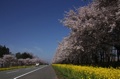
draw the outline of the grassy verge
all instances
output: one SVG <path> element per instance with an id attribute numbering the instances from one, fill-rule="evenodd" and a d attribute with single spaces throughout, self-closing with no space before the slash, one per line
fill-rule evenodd
<path id="1" fill-rule="evenodd" d="M 32 67 L 30 66 L 14 66 L 14 67 L 2 68 L 0 68 L 0 71 L 11 70 L 16 69 L 25 68 Z"/>
<path id="2" fill-rule="evenodd" d="M 89 66 L 91 67 L 87 66 L 80 66 L 72 65 L 58 64 L 54 64 L 52 65 L 55 70 L 57 74 L 59 79 L 120 79 L 120 69 L 108 68 L 95 67 Z"/>

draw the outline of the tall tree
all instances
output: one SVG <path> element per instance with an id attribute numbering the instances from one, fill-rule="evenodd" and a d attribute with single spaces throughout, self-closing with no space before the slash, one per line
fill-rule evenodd
<path id="1" fill-rule="evenodd" d="M 5 46 L 1 46 L 0 44 L 0 57 L 4 57 L 2 56 L 6 54 L 11 54 L 9 50 L 10 49 Z"/>
<path id="2" fill-rule="evenodd" d="M 22 58 L 22 54 L 19 52 L 15 54 L 16 58 L 18 59 Z"/>
<path id="3" fill-rule="evenodd" d="M 25 52 L 21 54 L 21 58 L 25 59 L 28 58 L 32 59 L 33 58 L 32 54 Z"/>
<path id="4" fill-rule="evenodd" d="M 101 61 L 102 60 L 105 62 L 109 62 L 110 60 L 110 48 L 114 46 L 118 50 L 118 54 L 117 55 L 119 60 L 120 53 L 119 51 L 120 49 L 117 47 L 120 47 L 120 11 L 120 0 L 94 0 L 92 3 L 87 6 L 81 7 L 75 10 L 71 10 L 67 13 L 65 17 L 62 21 L 65 26 L 71 29 L 70 37 L 71 35 L 73 40 L 73 48 L 76 48 L 71 50 L 73 51 L 70 54 L 71 57 L 75 57 L 74 61 L 75 60 L 79 60 L 76 62 L 81 63 L 97 63 Z M 74 52 L 78 53 L 74 56 Z M 65 46 L 67 47 L 68 46 L 69 48 L 69 44 Z M 64 48 L 64 43 L 63 46 Z M 62 49 L 62 44 L 61 47 Z M 65 52 L 60 52 L 63 53 Z M 67 50 L 66 48 L 65 50 Z"/>

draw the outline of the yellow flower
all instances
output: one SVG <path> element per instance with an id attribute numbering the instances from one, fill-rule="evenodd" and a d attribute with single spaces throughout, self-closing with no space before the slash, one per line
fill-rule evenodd
<path id="1" fill-rule="evenodd" d="M 97 67 L 87 66 L 78 66 L 74 65 L 60 64 L 53 64 L 53 66 L 57 67 L 64 71 L 64 72 L 62 73 L 67 74 L 68 78 L 70 76 L 71 77 L 72 76 L 76 78 L 74 79 L 94 79 L 92 78 L 97 79 L 120 79 L 120 69 L 108 68 Z"/>

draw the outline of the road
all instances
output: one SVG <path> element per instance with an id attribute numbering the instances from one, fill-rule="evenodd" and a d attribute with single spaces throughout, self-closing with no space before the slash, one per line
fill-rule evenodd
<path id="1" fill-rule="evenodd" d="M 13 70 L 3 71 L 0 72 L 0 79 L 57 79 L 57 77 L 51 65 L 45 65 L 43 66 L 33 67 L 29 68 L 25 68 Z"/>

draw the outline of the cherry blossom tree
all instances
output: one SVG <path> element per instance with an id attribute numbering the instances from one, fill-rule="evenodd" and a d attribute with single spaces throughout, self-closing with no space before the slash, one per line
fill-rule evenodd
<path id="1" fill-rule="evenodd" d="M 57 47 L 57 51 L 54 57 L 52 62 L 55 63 L 65 63 L 65 60 L 67 62 L 68 61 L 68 57 L 72 49 L 72 44 L 71 43 L 73 42 L 69 42 L 72 40 L 69 40 L 69 37 L 65 37 L 63 41 L 60 43 L 59 44 L 58 49 Z"/>
<path id="2" fill-rule="evenodd" d="M 1 57 L 0 59 L 0 67 L 4 67 L 4 62 L 5 62 Z"/>
<path id="3" fill-rule="evenodd" d="M 18 65 L 22 65 L 20 66 L 25 65 L 35 65 L 37 63 L 42 64 L 46 63 L 40 59 L 41 58 L 36 57 L 31 59 L 30 58 L 22 59 L 18 59 Z"/>
<path id="4" fill-rule="evenodd" d="M 87 6 L 81 7 L 75 10 L 70 10 L 70 11 L 66 13 L 65 17 L 62 21 L 63 24 L 71 30 L 70 34 L 68 37 L 69 39 L 67 41 L 64 40 L 63 39 L 62 44 L 58 46 L 57 52 L 54 58 L 57 60 L 62 61 L 63 61 L 64 57 L 67 53 L 69 53 L 69 57 L 67 58 L 73 59 L 74 62 L 83 63 L 87 64 L 88 63 L 97 63 L 101 61 L 108 62 L 110 62 L 110 57 L 111 52 L 110 52 L 112 47 L 114 47 L 118 50 L 117 55 L 118 56 L 117 58 L 119 62 L 120 52 L 120 26 L 120 0 L 94 0 L 92 3 Z M 72 47 L 70 48 L 72 52 L 68 52 L 67 46 L 68 48 L 71 44 Z M 70 41 L 70 45 L 69 43 L 65 44 L 63 41 L 65 41 L 65 42 Z M 72 45 L 70 40 L 72 40 L 73 40 Z M 71 39 L 69 37 L 73 37 Z M 63 52 L 63 48 L 65 48 L 64 50 Z"/>
<path id="5" fill-rule="evenodd" d="M 15 62 L 16 58 L 14 55 L 8 54 L 10 55 L 5 55 L 4 54 L 3 59 L 5 62 L 6 67 L 8 67 L 13 65 L 17 62 Z"/>

